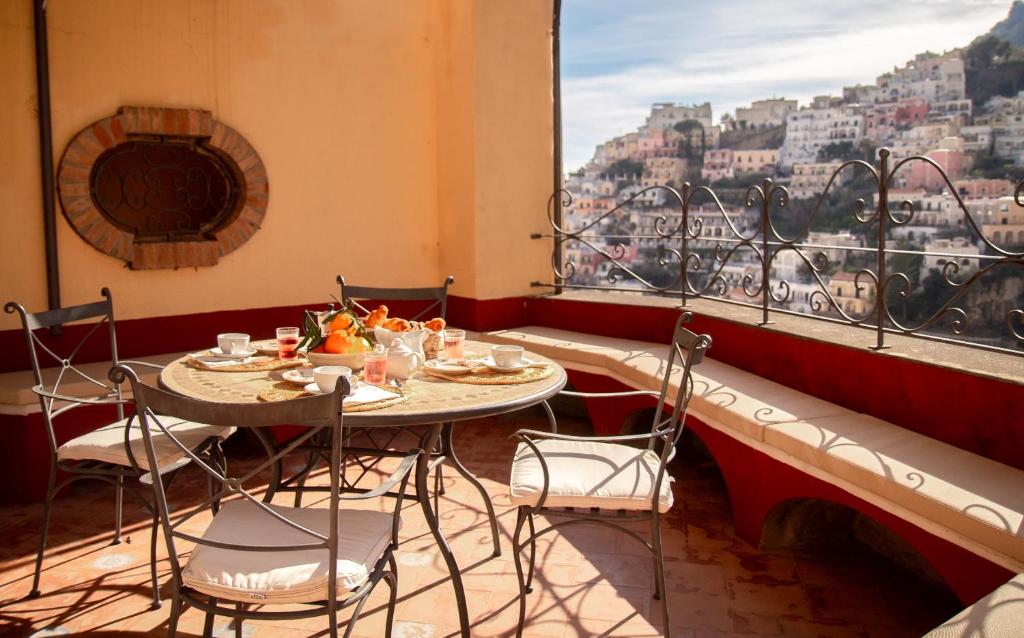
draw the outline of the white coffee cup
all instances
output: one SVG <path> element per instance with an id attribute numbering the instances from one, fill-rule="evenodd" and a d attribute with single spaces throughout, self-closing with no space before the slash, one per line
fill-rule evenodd
<path id="1" fill-rule="evenodd" d="M 222 353 L 227 354 L 240 354 L 248 351 L 250 339 L 250 335 L 242 333 L 222 333 L 217 336 L 218 345 Z"/>
<path id="2" fill-rule="evenodd" d="M 338 381 L 342 377 L 346 377 L 351 385 L 351 379 L 352 369 L 345 366 L 321 366 L 313 369 L 313 375 L 316 383 L 321 392 L 327 393 L 334 392 Z"/>
<path id="3" fill-rule="evenodd" d="M 508 345 L 497 345 L 492 347 L 491 352 L 491 356 L 496 364 L 502 367 L 514 367 L 519 365 L 523 358 L 524 349 L 520 346 Z"/>

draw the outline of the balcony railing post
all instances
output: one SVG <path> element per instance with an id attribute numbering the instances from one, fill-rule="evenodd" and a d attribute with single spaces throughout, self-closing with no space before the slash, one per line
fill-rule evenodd
<path id="1" fill-rule="evenodd" d="M 889 162 L 890 150 L 884 147 L 878 150 L 879 160 L 878 176 L 879 194 L 876 215 L 878 223 L 877 270 L 876 301 L 876 344 L 872 348 L 878 350 L 886 348 L 885 341 L 885 324 L 887 297 L 886 292 L 887 275 L 886 268 L 886 248 L 887 226 L 889 215 L 888 193 L 890 185 Z"/>
<path id="2" fill-rule="evenodd" d="M 689 215 L 689 210 L 691 198 L 691 184 L 688 182 L 683 182 L 681 186 L 681 192 L 680 194 L 682 202 L 680 224 L 679 228 L 681 245 L 680 250 L 681 259 L 680 264 L 680 295 L 681 307 L 685 308 L 687 301 L 687 281 L 688 251 L 689 245 L 688 241 Z"/>
<path id="3" fill-rule="evenodd" d="M 770 231 L 769 212 L 773 186 L 773 179 L 765 178 L 762 183 L 760 235 L 761 233 L 762 271 L 761 294 L 762 315 L 761 326 L 770 324 L 769 317 L 770 286 L 769 281 L 769 252 L 770 248 L 769 241 Z"/>

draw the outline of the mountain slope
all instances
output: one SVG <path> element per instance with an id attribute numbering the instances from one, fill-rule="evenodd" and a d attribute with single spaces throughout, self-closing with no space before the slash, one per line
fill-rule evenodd
<path id="1" fill-rule="evenodd" d="M 1024 2 L 1017 0 L 1011 6 L 1008 16 L 1002 21 L 996 24 L 990 31 L 990 35 L 994 36 L 1015 46 L 1024 47 Z"/>

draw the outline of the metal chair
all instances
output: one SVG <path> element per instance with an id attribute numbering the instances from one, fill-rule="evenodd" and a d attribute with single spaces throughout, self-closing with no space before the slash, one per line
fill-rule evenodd
<path id="1" fill-rule="evenodd" d="M 136 496 L 153 516 L 153 532 L 151 540 L 151 575 L 154 609 L 160 606 L 156 567 L 156 509 L 130 481 L 148 482 L 154 473 L 169 475 L 169 482 L 188 461 L 188 456 L 169 446 L 167 440 L 157 439 L 159 453 L 155 462 L 142 455 L 142 432 L 133 416 L 125 418 L 124 399 L 119 385 L 111 386 L 94 378 L 75 365 L 74 359 L 105 322 L 108 328 L 111 360 L 116 366 L 119 362 L 111 291 L 105 288 L 101 291 L 104 301 L 29 314 L 19 303 L 9 302 L 4 307 L 6 313 L 17 312 L 21 319 L 36 384 L 32 389 L 39 399 L 50 452 L 50 470 L 32 586 L 29 597 L 37 597 L 53 499 L 66 486 L 81 480 L 100 480 L 115 485 L 115 524 L 113 544 L 119 544 L 121 539 L 123 495 L 125 490 Z M 219 427 L 176 419 L 171 426 L 176 435 L 193 451 L 219 467 L 225 464 L 220 443 L 234 432 L 234 427 Z M 54 425 L 55 418 L 81 407 L 102 405 L 115 407 L 116 421 L 59 444 Z M 60 356 L 42 342 L 36 331 L 87 319 L 97 319 L 67 355 Z M 72 396 L 60 393 L 60 385 L 73 374 L 96 387 L 96 393 L 85 396 Z M 45 380 L 40 362 L 40 354 L 51 358 L 61 368 L 51 385 Z M 132 361 L 127 363 L 161 369 L 156 364 Z M 68 473 L 58 484 L 58 472 Z"/>
<path id="2" fill-rule="evenodd" d="M 454 281 L 454 277 L 448 276 L 440 287 L 396 288 L 357 286 L 347 285 L 343 275 L 338 275 L 336 281 L 340 287 L 342 305 L 350 307 L 367 314 L 372 310 L 359 303 L 358 299 L 371 299 L 377 301 L 423 301 L 426 305 L 408 319 L 415 321 L 435 317 L 446 318 L 448 288 Z M 392 443 L 409 428 L 397 427 L 393 428 L 352 429 L 349 434 L 357 432 L 368 441 L 368 446 L 355 449 L 346 443 L 347 451 L 342 462 L 342 490 L 357 492 L 359 483 L 384 459 L 398 454 L 391 449 Z M 306 454 L 305 466 L 297 473 L 281 481 L 276 491 L 295 491 L 295 506 L 301 505 L 306 479 L 325 456 L 326 443 L 314 440 L 299 450 Z M 437 495 L 444 493 L 442 463 L 435 465 L 435 512 Z M 349 465 L 349 459 L 358 467 L 358 477 L 350 482 L 345 471 Z M 442 437 L 441 446 L 445 444 Z"/>
<path id="3" fill-rule="evenodd" d="M 346 305 L 351 305 L 366 313 L 371 311 L 359 303 L 356 299 L 368 299 L 384 301 L 431 301 L 416 314 L 408 319 L 413 321 L 431 318 L 429 313 L 437 312 L 434 316 L 446 318 L 447 299 L 449 286 L 454 282 L 454 276 L 448 276 L 440 287 L 408 288 L 393 288 L 358 286 L 347 285 L 343 276 L 338 274 L 336 280 L 341 290 L 341 304 Z"/>
<path id="4" fill-rule="evenodd" d="M 342 456 L 343 427 L 342 400 L 349 391 L 348 381 L 340 380 L 334 393 L 274 403 L 225 404 L 200 401 L 144 385 L 130 367 L 120 364 L 111 370 L 111 380 L 130 382 L 143 433 L 147 457 L 154 461 L 157 437 L 166 437 L 219 487 L 209 500 L 180 514 L 169 510 L 162 477 L 153 480 L 153 491 L 173 573 L 173 600 L 167 636 L 174 637 L 185 604 L 206 612 L 204 635 L 210 637 L 215 615 L 235 618 L 235 636 L 242 636 L 243 619 L 282 620 L 327 615 L 330 637 L 338 635 L 338 610 L 356 605 L 345 635 L 349 636 L 373 588 L 383 579 L 390 587 L 386 635 L 391 633 L 397 590 L 397 565 L 392 553 L 398 546 L 402 497 L 398 497 L 392 514 L 367 510 L 340 510 L 340 500 L 375 498 L 400 485 L 400 495 L 421 451 L 406 453 L 395 473 L 374 490 L 358 496 L 340 496 L 340 464 Z M 304 424 L 311 428 L 257 467 L 237 477 L 205 463 L 177 439 L 165 423 L 167 415 L 217 424 L 244 423 L 249 427 L 266 427 L 282 423 Z M 280 507 L 264 502 L 245 489 L 245 483 L 312 437 L 322 435 L 330 441 L 330 491 L 327 508 Z M 201 537 L 188 532 L 183 525 L 211 506 L 216 498 L 224 501 Z M 195 544 L 185 565 L 180 564 L 176 540 Z M 266 612 L 263 607 L 286 603 L 310 606 L 306 609 Z"/>
<path id="5" fill-rule="evenodd" d="M 511 469 L 510 491 L 512 504 L 518 505 L 513 541 L 514 559 L 520 586 L 518 636 L 522 635 L 525 622 L 525 596 L 530 592 L 535 562 L 537 538 L 554 530 L 577 524 L 595 524 L 619 529 L 640 542 L 652 553 L 655 579 L 655 599 L 661 599 L 665 637 L 670 635 L 659 517 L 672 506 L 670 479 L 666 481 L 666 466 L 675 454 L 675 446 L 682 433 L 687 407 L 694 387 L 690 369 L 702 360 L 711 343 L 711 337 L 693 333 L 681 325 L 691 317 L 685 312 L 676 323 L 660 392 L 579 393 L 565 391 L 564 395 L 588 398 L 610 398 L 643 395 L 657 396 L 659 400 L 650 433 L 601 437 L 582 437 L 524 429 L 513 434 L 519 441 Z M 650 522 L 650 542 L 623 524 L 638 521 Z M 535 527 L 534 516 L 539 514 L 559 520 L 538 531 Z M 524 576 L 521 551 L 529 547 L 529 566 Z M 674 399 L 670 398 L 674 373 L 680 373 Z M 645 448 L 632 446 L 645 441 Z M 529 531 L 524 540 L 524 525 Z"/>

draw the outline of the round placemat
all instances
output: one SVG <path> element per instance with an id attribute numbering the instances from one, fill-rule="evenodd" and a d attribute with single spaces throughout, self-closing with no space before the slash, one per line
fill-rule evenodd
<path id="1" fill-rule="evenodd" d="M 258 400 L 266 402 L 272 402 L 288 400 L 312 395 L 294 383 L 282 381 L 260 391 L 257 396 Z M 381 409 L 402 403 L 408 400 L 410 393 L 408 388 L 395 389 L 402 393 L 391 398 L 372 402 L 362 403 L 344 407 L 343 411 L 347 413 L 362 412 Z"/>
<path id="2" fill-rule="evenodd" d="M 554 374 L 555 370 L 551 365 L 540 368 L 532 367 L 516 373 L 509 373 L 497 372 L 489 370 L 459 375 L 449 375 L 426 367 L 420 368 L 423 372 L 429 375 L 455 382 L 476 385 L 511 385 L 529 383 L 545 379 Z"/>
<path id="3" fill-rule="evenodd" d="M 237 364 L 212 367 L 207 366 L 200 361 L 190 357 L 185 359 L 186 365 L 200 370 L 214 372 L 264 372 L 284 369 L 301 366 L 307 363 L 305 359 L 299 358 L 288 360 L 283 360 L 275 358 L 268 358 L 250 362 Z"/>

